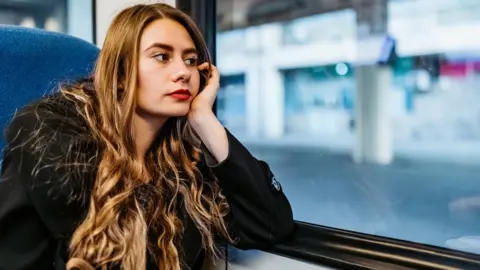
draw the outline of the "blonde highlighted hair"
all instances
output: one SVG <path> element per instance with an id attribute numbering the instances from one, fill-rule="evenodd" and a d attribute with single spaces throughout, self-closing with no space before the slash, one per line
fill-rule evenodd
<path id="1" fill-rule="evenodd" d="M 135 150 L 132 121 L 136 103 L 136 92 L 138 72 L 139 44 L 143 30 L 150 23 L 159 19 L 172 19 L 183 25 L 191 36 L 199 53 L 199 62 L 210 62 L 210 57 L 201 33 L 189 17 L 180 11 L 165 4 L 145 4 L 130 7 L 119 13 L 114 19 L 107 33 L 93 76 L 94 90 L 90 90 L 82 83 L 62 87 L 61 95 L 72 102 L 85 121 L 99 147 L 98 155 L 99 165 L 87 200 L 89 206 L 88 213 L 73 233 L 69 249 L 70 257 L 66 269 L 106 269 L 116 265 L 126 270 L 145 269 L 147 252 L 156 260 L 160 269 L 177 270 L 182 268 L 182 252 L 178 248 L 183 233 L 182 210 L 192 219 L 201 234 L 203 246 L 211 255 L 218 255 L 213 236 L 218 233 L 229 239 L 225 218 L 229 210 L 226 200 L 221 194 L 220 188 L 212 176 L 205 180 L 200 166 L 202 154 L 199 140 L 183 117 L 169 119 L 143 161 L 138 160 Z M 146 165 L 151 180 L 145 180 L 144 169 Z M 149 241 L 153 236 L 157 241 Z"/>

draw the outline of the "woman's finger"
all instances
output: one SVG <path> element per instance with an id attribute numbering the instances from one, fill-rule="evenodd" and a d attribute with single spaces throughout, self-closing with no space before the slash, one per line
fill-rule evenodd
<path id="1" fill-rule="evenodd" d="M 211 75 L 210 80 L 213 81 L 219 81 L 219 72 L 217 68 L 215 67 L 217 66 L 211 65 Z"/>
<path id="2" fill-rule="evenodd" d="M 201 71 L 207 70 L 209 67 L 209 63 L 207 62 L 205 62 L 197 66 L 198 70 Z"/>

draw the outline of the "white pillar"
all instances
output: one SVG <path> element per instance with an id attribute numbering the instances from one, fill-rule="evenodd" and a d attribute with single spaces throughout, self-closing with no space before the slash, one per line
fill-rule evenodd
<path id="1" fill-rule="evenodd" d="M 246 56 L 247 62 L 244 69 L 245 77 L 245 93 L 246 115 L 246 123 L 247 135 L 252 138 L 256 138 L 261 135 L 262 129 L 262 112 L 261 108 L 262 90 L 262 66 L 261 68 L 262 61 L 261 57 L 262 53 L 261 48 L 261 29 L 254 27 L 245 30 L 245 40 Z M 223 57 L 228 58 L 228 54 Z"/>
<path id="2" fill-rule="evenodd" d="M 101 47 L 105 38 L 106 33 L 111 22 L 116 14 L 123 9 L 131 5 L 142 3 L 151 3 L 151 0 L 114 0 L 116 1 L 108 0 L 96 0 L 96 36 L 97 46 Z M 163 0 L 162 2 L 166 3 L 170 5 L 175 6 L 177 0 Z"/>
<path id="3" fill-rule="evenodd" d="M 391 77 L 391 68 L 382 66 L 371 66 L 360 66 L 355 69 L 355 76 L 357 89 L 355 107 L 356 131 L 356 141 L 353 158 L 355 162 L 369 162 L 381 164 L 387 164 L 391 162 L 393 157 L 391 117 L 390 109 Z"/>
<path id="4" fill-rule="evenodd" d="M 264 129 L 264 134 L 267 139 L 277 139 L 283 137 L 285 122 L 284 117 L 285 97 L 283 77 L 276 65 L 275 56 L 276 55 L 275 51 L 281 50 L 282 36 L 282 26 L 279 24 L 268 24 L 261 27 L 261 34 L 262 54 L 260 79 L 261 85 L 260 89 L 261 95 L 261 105 L 262 115 L 263 115 L 261 124 Z"/>
<path id="5" fill-rule="evenodd" d="M 392 84 L 391 83 L 392 72 L 390 66 L 380 66 L 372 63 L 355 67 L 356 89 L 355 116 L 355 126 L 356 142 L 353 151 L 353 157 L 354 161 L 359 163 L 364 162 L 383 164 L 387 164 L 391 162 L 393 158 L 391 112 L 389 104 Z M 356 7 L 358 39 L 357 54 L 365 54 L 364 48 L 360 45 L 365 40 L 376 36 L 380 36 L 387 33 L 387 6 L 388 0 L 357 0 Z M 379 57 L 381 53 L 379 49 L 378 53 Z"/>
<path id="6" fill-rule="evenodd" d="M 260 65 L 257 59 L 253 60 L 252 66 L 246 69 L 245 76 L 245 89 L 246 119 L 246 123 L 247 135 L 253 138 L 259 136 L 262 129 L 261 126 L 262 121 L 261 120 L 262 113 L 261 106 L 262 81 Z"/>

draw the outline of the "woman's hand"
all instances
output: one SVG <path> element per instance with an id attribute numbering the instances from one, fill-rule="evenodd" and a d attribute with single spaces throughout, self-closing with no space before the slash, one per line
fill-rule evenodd
<path id="1" fill-rule="evenodd" d="M 221 162 L 227 158 L 229 149 L 229 145 L 226 130 L 216 117 L 212 109 L 214 103 L 219 89 L 219 73 L 216 67 L 207 63 L 204 63 L 198 66 L 199 71 L 202 72 L 211 68 L 210 72 L 211 74 L 209 79 L 208 77 L 204 88 L 192 101 L 188 115 L 188 120 L 191 125 L 209 151 L 215 158 L 217 162 Z"/>
<path id="2" fill-rule="evenodd" d="M 203 114 L 207 113 L 212 112 L 212 108 L 216 98 L 219 88 L 219 74 L 218 69 L 214 66 L 206 62 L 198 66 L 198 69 L 201 74 L 210 73 L 210 77 L 206 79 L 206 84 L 204 88 L 193 100 L 190 106 L 189 118 L 195 117 L 198 114 Z M 210 67 L 210 72 L 207 71 Z"/>

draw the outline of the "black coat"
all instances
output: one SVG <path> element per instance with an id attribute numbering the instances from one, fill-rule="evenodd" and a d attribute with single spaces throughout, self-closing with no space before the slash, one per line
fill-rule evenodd
<path id="1" fill-rule="evenodd" d="M 7 145 L 2 166 L 2 177 L 0 183 L 0 270 L 34 269 L 38 270 L 57 269 L 64 269 L 68 256 L 67 248 L 73 232 L 88 211 L 88 180 L 95 176 L 88 172 L 76 175 L 61 175 L 62 167 L 54 166 L 56 157 L 63 156 L 68 157 L 67 151 L 76 151 L 83 156 L 94 155 L 96 147 L 86 144 L 82 145 L 82 149 L 71 149 L 72 138 L 81 141 L 91 137 L 83 119 L 67 100 L 56 94 L 54 106 L 45 106 L 38 102 L 24 108 L 17 113 L 5 133 Z M 241 143 L 227 131 L 229 144 L 229 156 L 220 164 L 210 164 L 208 153 L 205 157 L 205 167 L 216 176 L 229 204 L 231 211 L 227 219 L 230 232 L 238 241 L 235 246 L 242 249 L 254 249 L 267 248 L 284 239 L 293 232 L 294 224 L 290 205 L 274 176 L 265 162 L 255 159 Z M 183 261 L 189 268 L 197 268 L 203 259 L 203 253 L 200 234 L 188 215 L 179 215 L 183 222 L 185 230 L 182 240 Z M 38 137 L 49 138 L 47 152 L 37 153 L 29 150 Z M 68 200 L 78 191 L 78 187 L 87 192 L 75 200 Z M 149 257 L 148 269 L 159 269 Z M 92 167 L 97 165 L 92 160 Z M 35 129 L 39 133 L 32 134 Z"/>

